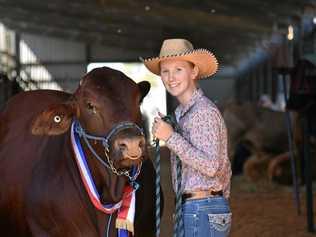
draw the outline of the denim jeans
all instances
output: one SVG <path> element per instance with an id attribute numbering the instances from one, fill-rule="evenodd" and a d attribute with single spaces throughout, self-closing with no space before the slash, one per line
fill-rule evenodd
<path id="1" fill-rule="evenodd" d="M 226 237 L 229 235 L 231 224 L 231 216 L 232 216 L 229 205 L 227 199 L 221 196 L 212 197 L 203 199 L 191 200 L 186 201 L 182 206 L 183 212 L 183 219 L 184 223 L 185 237 Z"/>

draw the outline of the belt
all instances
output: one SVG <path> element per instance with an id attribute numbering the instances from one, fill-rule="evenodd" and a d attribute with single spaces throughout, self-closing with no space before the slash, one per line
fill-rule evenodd
<path id="1" fill-rule="evenodd" d="M 211 190 L 204 190 L 202 191 L 198 191 L 183 193 L 182 196 L 182 203 L 183 203 L 188 200 L 201 199 L 209 197 L 219 196 L 223 196 L 223 191 L 221 190 L 217 191 Z"/>

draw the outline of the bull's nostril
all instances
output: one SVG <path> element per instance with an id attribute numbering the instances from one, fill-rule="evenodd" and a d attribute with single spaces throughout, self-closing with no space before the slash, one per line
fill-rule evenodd
<path id="1" fill-rule="evenodd" d="M 127 144 L 123 143 L 119 143 L 118 145 L 120 150 L 122 151 L 126 149 L 127 148 Z"/>
<path id="2" fill-rule="evenodd" d="M 144 137 L 141 137 L 139 141 L 139 147 L 141 148 L 145 147 L 146 142 Z"/>

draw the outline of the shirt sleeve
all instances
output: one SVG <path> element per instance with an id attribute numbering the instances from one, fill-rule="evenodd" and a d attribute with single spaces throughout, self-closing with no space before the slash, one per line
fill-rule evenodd
<path id="1" fill-rule="evenodd" d="M 223 160 L 220 153 L 220 143 L 223 120 L 216 108 L 206 108 L 208 109 L 197 110 L 192 117 L 192 121 L 190 121 L 190 125 L 189 134 L 190 142 L 177 132 L 173 132 L 172 136 L 167 140 L 166 144 L 181 160 L 183 162 L 205 175 L 213 178 L 220 167 Z"/>

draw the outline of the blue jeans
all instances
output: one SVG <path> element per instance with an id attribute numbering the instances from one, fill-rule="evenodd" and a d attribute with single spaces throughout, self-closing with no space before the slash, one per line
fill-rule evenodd
<path id="1" fill-rule="evenodd" d="M 232 216 L 229 205 L 227 199 L 221 196 L 212 197 L 203 199 L 191 200 L 186 201 L 182 206 L 185 235 L 185 237 L 226 237 L 229 235 L 231 224 L 231 216 Z"/>

